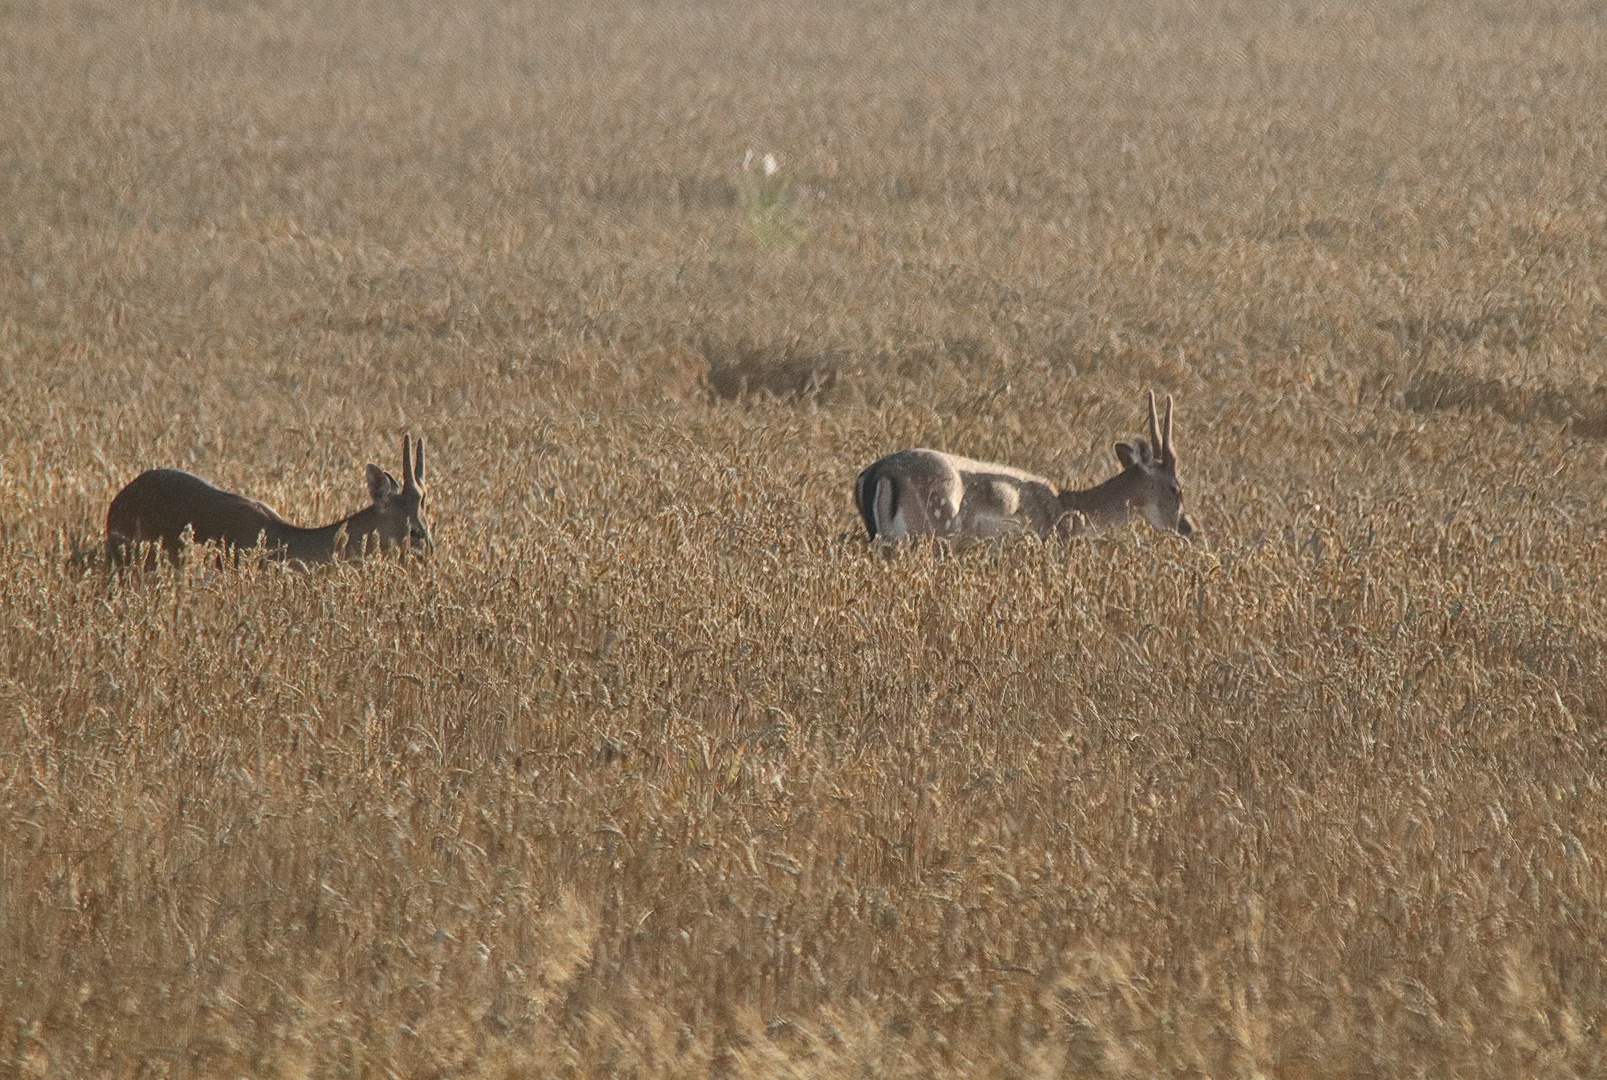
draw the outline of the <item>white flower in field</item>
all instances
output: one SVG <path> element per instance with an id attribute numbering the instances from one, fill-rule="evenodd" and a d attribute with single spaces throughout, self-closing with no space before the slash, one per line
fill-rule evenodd
<path id="1" fill-rule="evenodd" d="M 766 152 L 762 156 L 751 148 L 746 151 L 742 162 L 741 171 L 747 173 L 757 170 L 762 172 L 763 176 L 768 177 L 772 176 L 779 170 L 779 164 L 775 154 Z"/>
<path id="2" fill-rule="evenodd" d="M 745 153 L 737 188 L 738 203 L 748 220 L 748 228 L 762 246 L 796 246 L 803 236 L 795 220 L 792 186 L 781 174 L 778 156 L 772 152 L 759 152 L 750 148 Z"/>

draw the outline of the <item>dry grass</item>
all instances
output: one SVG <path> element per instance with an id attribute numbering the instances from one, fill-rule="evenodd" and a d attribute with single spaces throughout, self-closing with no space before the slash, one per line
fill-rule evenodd
<path id="1" fill-rule="evenodd" d="M 0 1073 L 22 1077 L 566 1076 L 1591 1077 L 1607 1072 L 1607 801 L 1607 513 L 1604 272 L 1607 268 L 1607 23 L 1592 5 L 1139 3 L 840 6 L 8 2 L 0 6 Z M 848 494 L 859 466 L 912 443 L 960 450 L 1087 482 L 1107 474 L 1150 386 L 1178 395 L 1181 466 L 1208 547 L 1140 530 L 1080 543 L 881 560 L 866 553 Z M 439 555 L 424 567 L 181 569 L 115 585 L 87 563 L 111 494 L 143 467 L 178 464 L 312 522 L 357 506 L 365 460 L 391 464 L 404 430 L 428 435 Z M 778 156 L 773 189 L 740 170 L 746 150 Z"/>

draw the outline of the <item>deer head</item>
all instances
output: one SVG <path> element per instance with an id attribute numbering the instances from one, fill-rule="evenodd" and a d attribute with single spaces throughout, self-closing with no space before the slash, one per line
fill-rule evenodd
<path id="1" fill-rule="evenodd" d="M 429 546 L 431 539 L 423 508 L 427 493 L 423 485 L 425 464 L 422 437 L 410 446 L 410 437 L 403 435 L 403 478 L 400 485 L 392 474 L 371 463 L 366 466 L 367 486 L 375 507 L 380 513 L 376 529 L 382 545 L 396 545 L 422 551 Z"/>
<path id="2" fill-rule="evenodd" d="M 1164 422 L 1158 422 L 1154 392 L 1148 392 L 1149 441 L 1137 437 L 1130 443 L 1118 441 L 1113 448 L 1127 479 L 1127 505 L 1142 512 L 1151 525 L 1159 529 L 1174 531 L 1184 536 L 1192 536 L 1195 531 L 1192 521 L 1182 511 L 1183 492 L 1176 473 L 1177 458 L 1171 442 L 1173 409 L 1172 396 L 1167 396 Z"/>

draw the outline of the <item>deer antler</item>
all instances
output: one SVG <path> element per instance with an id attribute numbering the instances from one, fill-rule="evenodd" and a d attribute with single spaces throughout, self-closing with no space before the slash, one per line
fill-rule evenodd
<path id="1" fill-rule="evenodd" d="M 1151 389 L 1148 393 L 1148 406 L 1149 432 L 1152 452 L 1158 458 L 1161 453 L 1162 442 L 1158 425 L 1154 392 Z"/>

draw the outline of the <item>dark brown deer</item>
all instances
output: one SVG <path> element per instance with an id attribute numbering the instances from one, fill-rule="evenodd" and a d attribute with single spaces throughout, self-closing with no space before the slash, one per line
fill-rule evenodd
<path id="1" fill-rule="evenodd" d="M 145 471 L 123 488 L 112 501 L 106 519 L 107 554 L 114 565 L 126 565 L 140 545 L 151 545 L 146 565 L 154 565 L 156 545 L 176 563 L 187 535 L 195 544 L 211 542 L 235 549 L 263 548 L 274 557 L 309 564 L 356 558 L 385 548 L 424 549 L 431 541 L 423 511 L 425 500 L 423 439 L 413 445 L 403 436 L 403 481 L 372 463 L 365 470 L 371 505 L 344 519 L 322 527 L 306 528 L 291 524 L 262 502 L 223 490 L 188 472 L 167 468 Z"/>

